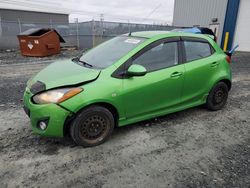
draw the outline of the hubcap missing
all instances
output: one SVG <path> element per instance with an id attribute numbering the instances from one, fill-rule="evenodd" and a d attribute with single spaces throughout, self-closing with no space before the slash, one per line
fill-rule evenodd
<path id="1" fill-rule="evenodd" d="M 214 97 L 214 102 L 217 104 L 219 104 L 223 102 L 225 97 L 225 93 L 223 89 L 221 88 L 220 88 L 215 92 Z"/>
<path id="2" fill-rule="evenodd" d="M 107 124 L 105 120 L 102 116 L 97 115 L 91 116 L 84 121 L 81 128 L 81 136 L 87 139 L 93 140 L 98 138 L 102 136 L 105 132 L 107 128 Z"/>

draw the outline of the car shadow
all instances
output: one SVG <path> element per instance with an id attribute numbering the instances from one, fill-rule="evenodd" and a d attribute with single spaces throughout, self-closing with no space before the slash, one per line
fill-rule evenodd
<path id="1" fill-rule="evenodd" d="M 183 122 L 183 119 L 187 117 L 188 116 L 192 116 L 196 114 L 198 112 L 208 112 L 208 110 L 202 106 L 197 106 L 199 107 L 195 107 L 177 112 L 161 116 L 147 120 L 139 122 L 125 126 L 121 127 L 116 127 L 114 132 L 112 136 L 112 139 L 115 139 L 123 134 L 127 134 L 125 133 L 135 130 L 133 129 L 138 129 L 138 127 L 141 127 L 146 129 L 149 127 L 154 126 L 155 128 L 159 127 L 166 127 L 166 124 L 170 122 L 170 123 L 179 122 Z"/>
<path id="2" fill-rule="evenodd" d="M 71 148 L 84 149 L 84 148 L 75 144 L 69 136 L 62 138 L 48 138 L 33 134 L 29 126 L 27 126 L 19 131 L 19 133 L 10 131 L 7 137 L 11 137 L 14 135 L 20 135 L 12 140 L 14 141 L 9 140 L 9 145 L 5 145 L 6 147 L 0 148 L 4 151 L 10 149 L 17 152 L 21 155 L 25 155 L 25 153 L 29 152 L 33 152 L 33 155 L 41 155 L 39 154 L 48 155 L 58 155 L 60 148 Z M 208 112 L 203 106 L 197 107 L 170 114 L 151 119 L 149 120 L 143 121 L 126 126 L 122 127 L 116 127 L 109 141 L 101 145 L 95 147 L 105 149 L 105 144 L 111 143 L 111 145 L 118 142 L 129 134 L 138 131 L 142 129 L 148 132 L 153 131 L 156 129 L 161 128 L 165 130 L 170 126 L 175 126 L 175 124 L 182 123 L 187 116 L 195 117 L 197 113 Z M 25 150 L 22 149 L 25 148 Z"/>

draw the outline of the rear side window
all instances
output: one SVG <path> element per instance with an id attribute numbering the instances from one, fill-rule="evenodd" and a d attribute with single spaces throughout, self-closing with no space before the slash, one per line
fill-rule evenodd
<path id="1" fill-rule="evenodd" d="M 186 54 L 186 60 L 187 62 L 196 60 L 207 57 L 211 55 L 213 51 L 212 50 L 210 44 L 204 42 L 190 41 L 184 41 L 184 43 Z"/>

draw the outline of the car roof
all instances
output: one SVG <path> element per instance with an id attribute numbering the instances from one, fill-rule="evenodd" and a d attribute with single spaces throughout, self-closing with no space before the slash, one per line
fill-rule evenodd
<path id="1" fill-rule="evenodd" d="M 130 35 L 129 33 L 127 34 L 126 35 L 134 37 L 141 37 L 150 39 L 151 38 L 156 38 L 160 37 L 158 38 L 165 37 L 176 37 L 181 36 L 194 37 L 207 39 L 209 38 L 211 38 L 206 35 L 202 34 L 195 34 L 186 32 L 172 31 L 142 31 L 138 32 L 132 32 Z"/>

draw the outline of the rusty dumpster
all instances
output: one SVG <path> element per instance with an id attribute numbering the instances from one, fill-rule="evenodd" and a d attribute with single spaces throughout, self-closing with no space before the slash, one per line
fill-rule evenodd
<path id="1" fill-rule="evenodd" d="M 18 37 L 20 48 L 21 53 L 24 57 L 25 56 L 44 57 L 47 56 L 60 53 L 60 43 L 64 43 L 65 41 L 64 40 L 56 30 L 52 29 L 37 28 L 33 28 L 28 30 L 27 30 L 19 34 Z"/>

